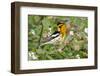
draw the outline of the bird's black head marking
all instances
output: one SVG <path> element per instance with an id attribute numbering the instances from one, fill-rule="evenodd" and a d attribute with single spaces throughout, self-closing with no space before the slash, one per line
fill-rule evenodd
<path id="1" fill-rule="evenodd" d="M 59 22 L 58 21 L 57 25 L 63 24 L 65 23 Z"/>

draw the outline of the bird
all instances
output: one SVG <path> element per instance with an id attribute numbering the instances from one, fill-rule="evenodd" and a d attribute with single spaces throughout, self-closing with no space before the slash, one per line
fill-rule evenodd
<path id="1" fill-rule="evenodd" d="M 62 22 L 58 22 L 57 25 L 57 30 L 52 33 L 52 34 L 47 37 L 43 39 L 41 46 L 47 44 L 53 44 L 61 42 L 63 42 L 63 41 L 66 36 L 67 29 L 66 24 Z"/>

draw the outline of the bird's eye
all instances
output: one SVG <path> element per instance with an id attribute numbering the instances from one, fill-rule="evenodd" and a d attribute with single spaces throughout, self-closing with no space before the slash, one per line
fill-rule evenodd
<path id="1" fill-rule="evenodd" d="M 61 26 L 58 27 L 61 28 Z"/>

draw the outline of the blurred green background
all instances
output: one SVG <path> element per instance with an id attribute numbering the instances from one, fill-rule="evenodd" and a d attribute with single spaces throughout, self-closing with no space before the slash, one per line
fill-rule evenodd
<path id="1" fill-rule="evenodd" d="M 50 16 L 34 15 L 28 15 L 28 60 L 48 60 L 65 59 L 73 59 L 88 58 L 88 39 L 87 41 L 88 35 L 87 31 L 88 27 L 88 18 L 86 17 L 82 17 L 66 16 Z M 67 34 L 66 39 L 67 42 L 66 45 L 59 45 L 59 43 L 53 44 L 46 44 L 42 46 L 40 46 L 44 43 L 40 42 L 47 36 L 57 30 L 57 23 L 59 22 L 63 22 L 67 25 L 65 26 L 70 25 L 71 27 L 69 31 L 71 31 Z M 63 49 L 61 48 L 64 47 Z"/>

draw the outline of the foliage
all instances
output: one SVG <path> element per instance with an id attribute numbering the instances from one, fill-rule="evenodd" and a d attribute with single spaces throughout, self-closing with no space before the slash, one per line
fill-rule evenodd
<path id="1" fill-rule="evenodd" d="M 88 56 L 88 39 L 87 41 L 88 36 L 87 31 L 88 25 L 88 21 L 87 17 L 82 17 L 66 16 L 67 17 L 63 16 L 45 16 L 33 15 L 29 15 L 28 18 L 28 50 L 29 54 L 34 53 L 34 56 L 30 55 L 29 56 L 29 60 L 46 60 L 63 59 L 70 59 L 87 58 Z M 51 34 L 55 31 L 57 30 L 57 23 L 60 21 L 65 23 L 67 24 L 65 25 L 70 24 L 71 28 L 70 27 L 70 32 L 67 34 L 66 39 L 64 44 L 58 44 L 60 43 L 52 44 L 46 44 L 42 46 L 40 46 L 44 43 L 40 42 L 46 37 Z M 69 20 L 69 22 L 65 21 L 68 20 Z M 51 31 L 49 29 L 50 27 Z M 34 57 L 35 55 L 35 59 Z"/>

